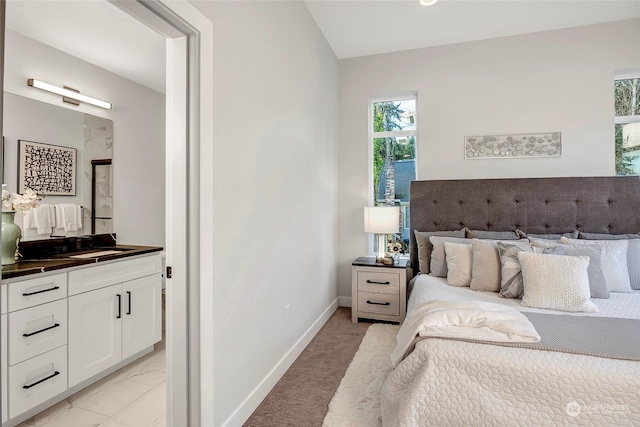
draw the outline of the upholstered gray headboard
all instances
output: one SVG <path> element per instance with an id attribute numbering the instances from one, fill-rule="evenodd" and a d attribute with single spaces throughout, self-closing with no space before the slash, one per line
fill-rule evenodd
<path id="1" fill-rule="evenodd" d="M 417 267 L 417 248 L 414 231 L 456 230 L 465 227 L 475 230 L 489 230 L 500 231 L 520 229 L 529 233 L 561 233 L 577 229 L 584 232 L 619 234 L 640 232 L 640 177 L 572 177 L 568 178 L 543 178 L 413 181 L 410 188 L 411 264 Z"/>

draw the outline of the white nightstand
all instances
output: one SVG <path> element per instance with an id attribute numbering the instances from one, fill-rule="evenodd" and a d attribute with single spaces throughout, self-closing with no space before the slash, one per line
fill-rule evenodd
<path id="1" fill-rule="evenodd" d="M 352 322 L 357 323 L 359 318 L 384 320 L 402 323 L 406 314 L 407 260 L 401 260 L 397 265 L 385 265 L 381 263 L 376 263 L 375 257 L 362 257 L 355 260 L 352 264 Z"/>

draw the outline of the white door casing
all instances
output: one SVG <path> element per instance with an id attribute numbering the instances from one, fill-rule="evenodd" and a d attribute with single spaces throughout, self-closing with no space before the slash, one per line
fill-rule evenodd
<path id="1" fill-rule="evenodd" d="M 186 0 L 149 0 L 145 1 L 107 0 L 167 38 L 166 139 L 166 265 L 172 268 L 172 278 L 166 277 L 167 300 L 167 426 L 213 426 L 213 343 L 209 327 L 201 329 L 200 325 L 211 325 L 213 321 L 213 272 L 211 268 L 213 253 L 213 225 L 210 220 L 201 222 L 200 218 L 213 218 L 213 197 L 207 193 L 213 186 L 213 101 L 213 24 Z"/>

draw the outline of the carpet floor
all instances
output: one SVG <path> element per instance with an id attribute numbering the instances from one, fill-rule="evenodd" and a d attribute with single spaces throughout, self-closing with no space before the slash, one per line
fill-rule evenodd
<path id="1" fill-rule="evenodd" d="M 248 427 L 306 427 L 321 426 L 328 409 L 328 405 L 336 391 L 366 332 L 371 323 L 361 321 L 357 324 L 351 323 L 351 308 L 339 307 L 269 394 L 243 426 Z"/>

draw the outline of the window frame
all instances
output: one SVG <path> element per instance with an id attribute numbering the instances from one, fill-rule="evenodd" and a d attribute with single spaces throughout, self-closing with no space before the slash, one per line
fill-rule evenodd
<path id="1" fill-rule="evenodd" d="M 368 191 L 369 206 L 376 206 L 374 187 L 374 155 L 373 150 L 375 138 L 395 138 L 413 136 L 415 139 L 415 180 L 418 180 L 419 136 L 419 122 L 418 91 L 414 92 L 408 92 L 390 96 L 381 96 L 370 98 L 368 105 Z M 415 106 L 414 125 L 415 129 L 411 130 L 376 132 L 373 131 L 374 120 L 373 115 L 374 104 L 382 102 L 399 102 L 407 100 L 415 100 Z M 371 234 L 368 235 L 369 256 L 375 256 L 374 248 L 375 242 L 375 236 Z M 403 258 L 408 258 L 408 255 L 404 255 Z M 402 226 L 404 226 L 404 217 Z"/>
<path id="2" fill-rule="evenodd" d="M 615 125 L 623 125 L 636 123 L 640 123 L 640 115 L 618 116 L 617 117 L 614 106 L 614 139 L 615 137 Z M 614 74 L 614 86 L 616 81 L 623 80 L 636 79 L 640 79 L 640 69 L 635 71 L 630 71 L 618 73 Z M 615 175 L 618 176 L 618 171 L 614 170 Z M 615 97 L 615 90 L 614 95 Z"/>

